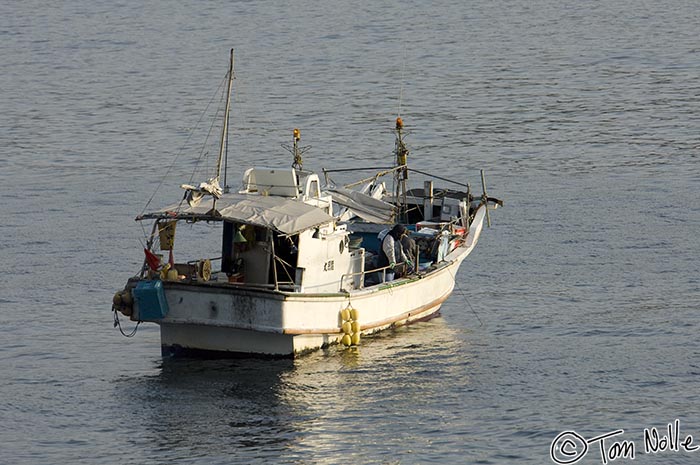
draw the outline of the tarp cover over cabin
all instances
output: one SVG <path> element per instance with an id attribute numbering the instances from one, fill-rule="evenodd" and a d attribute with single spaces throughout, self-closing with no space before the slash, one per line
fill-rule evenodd
<path id="1" fill-rule="evenodd" d="M 317 175 L 292 170 L 250 169 L 244 175 L 243 189 L 238 193 L 224 194 L 219 198 L 207 197 L 195 205 L 182 202 L 154 213 L 143 215 L 137 219 L 173 220 L 223 222 L 221 271 L 229 276 L 229 282 L 244 284 L 273 286 L 285 290 L 322 293 L 339 291 L 342 286 L 343 275 L 351 275 L 364 263 L 348 251 L 348 234 L 344 226 L 337 226 L 332 213 L 332 200 L 330 196 L 321 196 Z"/>

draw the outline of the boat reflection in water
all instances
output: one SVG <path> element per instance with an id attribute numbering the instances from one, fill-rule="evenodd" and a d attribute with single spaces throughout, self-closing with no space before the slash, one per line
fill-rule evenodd
<path id="1" fill-rule="evenodd" d="M 126 437 L 126 445 L 144 442 L 166 455 L 196 457 L 201 453 L 214 463 L 262 463 L 266 460 L 297 460 L 316 463 L 338 463 L 338 455 L 354 457 L 362 463 L 378 457 L 369 457 L 362 446 L 369 441 L 430 446 L 440 428 L 440 418 L 426 418 L 422 411 L 425 406 L 449 416 L 455 401 L 443 394 L 454 391 L 457 382 L 460 389 L 468 389 L 469 372 L 473 370 L 469 348 L 461 334 L 440 317 L 431 321 L 387 331 L 366 339 L 360 347 L 344 348 L 335 346 L 295 359 L 258 360 L 254 359 L 164 359 L 158 373 L 153 376 L 124 377 L 115 387 L 121 392 L 129 392 L 130 401 L 124 404 L 123 422 L 139 422 L 148 437 Z M 401 434 L 385 429 L 388 414 Z M 221 457 L 212 456 L 212 450 L 218 450 Z"/>

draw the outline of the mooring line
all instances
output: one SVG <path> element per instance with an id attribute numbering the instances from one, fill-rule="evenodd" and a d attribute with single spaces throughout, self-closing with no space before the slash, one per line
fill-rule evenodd
<path id="1" fill-rule="evenodd" d="M 462 297 L 473 313 L 476 317 L 480 324 L 480 326 L 484 326 L 483 322 L 467 298 L 465 293 L 459 284 L 456 278 L 456 275 L 452 273 L 452 270 L 448 268 L 448 270 L 452 276 L 454 280 L 455 284 L 459 290 Z"/>

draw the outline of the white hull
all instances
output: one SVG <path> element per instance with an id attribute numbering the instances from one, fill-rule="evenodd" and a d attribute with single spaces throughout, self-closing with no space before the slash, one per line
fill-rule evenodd
<path id="1" fill-rule="evenodd" d="M 278 291 L 215 283 L 186 284 L 175 282 L 163 282 L 163 288 L 169 311 L 163 319 L 151 320 L 161 325 L 161 342 L 164 354 L 183 352 L 217 352 L 227 354 L 252 354 L 272 356 L 291 356 L 340 342 L 343 337 L 341 311 L 349 307 L 356 309 L 361 334 L 366 335 L 392 327 L 434 317 L 454 288 L 456 274 L 462 262 L 474 248 L 481 232 L 485 209 L 479 209 L 464 243 L 448 255 L 438 268 L 422 275 L 414 275 L 388 283 L 348 292 L 317 294 Z M 138 304 L 134 309 L 133 319 L 140 319 Z"/>

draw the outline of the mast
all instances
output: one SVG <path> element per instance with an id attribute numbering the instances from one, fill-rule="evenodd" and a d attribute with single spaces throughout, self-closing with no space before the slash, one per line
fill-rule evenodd
<path id="1" fill-rule="evenodd" d="M 396 159 L 395 182 L 395 203 L 399 209 L 399 216 L 397 220 L 407 222 L 406 205 L 406 182 L 408 178 L 407 158 L 409 151 L 402 139 L 403 122 L 401 118 L 397 116 L 396 123 L 396 142 L 395 149 Z"/>
<path id="2" fill-rule="evenodd" d="M 218 181 L 220 177 L 221 172 L 224 161 L 224 155 L 227 151 L 227 145 L 228 128 L 231 99 L 232 85 L 234 77 L 234 50 L 233 47 L 230 51 L 230 61 L 228 75 L 228 82 L 224 121 L 222 129 L 221 139 L 215 179 Z"/>

